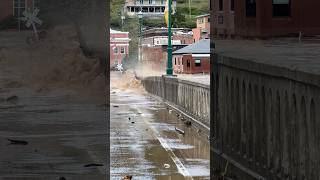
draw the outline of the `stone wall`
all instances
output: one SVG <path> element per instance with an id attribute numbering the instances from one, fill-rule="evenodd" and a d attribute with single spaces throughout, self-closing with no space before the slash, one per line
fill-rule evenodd
<path id="1" fill-rule="evenodd" d="M 320 134 L 318 129 L 320 126 L 320 76 L 309 73 L 297 71 L 260 63 L 252 62 L 242 59 L 231 58 L 215 54 L 214 53 L 212 65 L 212 96 L 211 100 L 213 105 L 211 110 L 212 114 L 211 127 L 211 151 L 212 149 L 211 161 L 215 162 L 211 173 L 223 172 L 228 162 L 229 169 L 227 176 L 239 179 L 266 179 L 270 180 L 281 179 L 319 179 L 320 175 L 319 171 L 320 167 Z"/>
<path id="2" fill-rule="evenodd" d="M 209 85 L 205 85 L 198 83 L 191 82 L 179 79 L 175 77 L 169 77 L 161 76 L 163 77 L 157 76 L 159 77 L 148 77 L 142 80 L 144 86 L 146 90 L 150 93 L 160 97 L 171 103 L 184 112 L 192 117 L 197 120 L 205 126 L 209 127 L 210 125 L 209 118 L 210 120 L 210 89 Z"/>

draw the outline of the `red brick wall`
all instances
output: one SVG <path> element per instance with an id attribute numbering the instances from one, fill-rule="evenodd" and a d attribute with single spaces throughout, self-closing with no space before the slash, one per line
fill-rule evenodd
<path id="1" fill-rule="evenodd" d="M 193 42 L 193 36 L 189 35 L 173 35 L 172 39 L 175 40 L 181 40 L 181 43 L 184 44 L 192 44 Z"/>
<path id="2" fill-rule="evenodd" d="M 256 3 L 257 4 L 256 17 L 247 18 L 245 12 L 245 0 L 239 0 L 235 2 L 235 27 L 236 35 L 243 36 L 255 36 L 259 37 L 282 36 L 286 36 L 292 34 L 298 34 L 300 30 L 305 34 L 320 34 L 320 21 L 316 18 L 320 18 L 320 13 L 319 9 L 320 5 L 320 0 L 291 0 L 291 17 L 282 17 L 272 18 L 272 0 L 257 0 Z"/>
<path id="3" fill-rule="evenodd" d="M 13 14 L 13 0 L 0 0 L 0 21 L 9 16 L 12 16 Z M 22 0 L 20 1 L 25 1 L 26 3 L 26 8 L 32 10 L 34 8 L 33 5 L 33 0 Z"/>
<path id="4" fill-rule="evenodd" d="M 219 0 L 212 0 L 211 5 L 211 12 L 212 10 L 211 17 L 211 25 L 212 23 L 211 29 L 211 33 L 215 36 L 220 36 L 229 37 L 234 35 L 234 27 L 235 29 L 234 18 L 235 16 L 234 11 L 231 11 L 231 0 L 223 0 L 223 11 L 219 11 Z M 223 17 L 223 23 L 221 24 L 219 20 L 219 17 Z M 234 0 L 235 3 L 238 0 Z"/>
<path id="5" fill-rule="evenodd" d="M 13 14 L 13 6 L 12 2 L 14 1 L 10 0 L 0 0 L 0 21 L 9 16 Z"/>
<path id="6" fill-rule="evenodd" d="M 110 34 L 110 65 L 111 67 L 114 66 L 116 60 L 117 61 L 121 64 L 123 59 L 127 57 L 128 57 L 129 53 L 129 46 L 124 46 L 124 44 L 128 44 L 130 42 L 112 42 L 113 40 L 111 39 L 116 38 L 128 38 L 128 34 L 121 33 L 119 34 Z M 123 54 L 120 53 L 121 47 L 124 47 L 125 49 L 125 53 Z M 114 53 L 114 52 L 113 48 L 117 47 L 118 49 L 118 53 Z"/>
<path id="7" fill-rule="evenodd" d="M 210 73 L 210 57 L 195 58 L 190 55 L 183 55 L 183 73 L 189 74 L 204 73 Z M 195 59 L 201 59 L 201 66 L 197 67 L 196 65 L 195 67 Z M 188 65 L 188 60 L 190 63 L 190 67 L 186 66 Z"/>
<path id="8" fill-rule="evenodd" d="M 167 60 L 167 54 L 166 49 L 165 49 L 161 46 L 156 46 L 152 47 L 143 47 L 141 52 L 142 56 L 143 66 L 144 64 L 145 68 L 149 68 L 151 70 L 161 72 L 165 72 Z"/>

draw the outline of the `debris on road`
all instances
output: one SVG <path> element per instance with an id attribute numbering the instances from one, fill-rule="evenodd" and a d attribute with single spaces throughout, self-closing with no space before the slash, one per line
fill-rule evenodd
<path id="1" fill-rule="evenodd" d="M 132 176 L 128 175 L 124 176 L 125 177 L 121 180 L 131 180 L 132 178 Z"/>
<path id="2" fill-rule="evenodd" d="M 105 165 L 101 164 L 91 163 L 92 164 L 87 164 L 83 166 L 85 167 L 92 167 L 103 166 Z"/>
<path id="3" fill-rule="evenodd" d="M 191 121 L 188 120 L 184 122 L 185 125 L 190 126 L 191 126 L 192 122 L 191 124 Z"/>
<path id="4" fill-rule="evenodd" d="M 131 123 L 134 124 L 136 122 L 132 121 Z"/>
<path id="5" fill-rule="evenodd" d="M 128 119 L 129 120 L 131 120 L 130 116 Z"/>
<path id="6" fill-rule="evenodd" d="M 15 96 L 11 96 L 7 98 L 6 97 L 6 101 L 11 102 L 9 101 L 14 101 L 18 100 L 18 97 L 14 95 Z"/>
<path id="7" fill-rule="evenodd" d="M 10 144 L 15 145 L 26 145 L 29 143 L 27 141 L 19 140 L 8 139 L 8 142 L 9 140 Z"/>
<path id="8" fill-rule="evenodd" d="M 169 167 L 170 169 L 170 165 L 168 164 L 164 164 L 164 166 L 163 164 L 164 168 L 168 169 Z"/>
<path id="9" fill-rule="evenodd" d="M 175 130 L 179 133 L 183 135 L 186 133 L 184 131 L 180 129 L 175 127 Z"/>

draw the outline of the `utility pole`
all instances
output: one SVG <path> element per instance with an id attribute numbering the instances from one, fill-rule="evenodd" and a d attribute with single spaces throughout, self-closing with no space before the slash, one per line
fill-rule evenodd
<path id="1" fill-rule="evenodd" d="M 168 75 L 172 76 L 173 74 L 172 63 L 172 49 L 171 38 L 172 34 L 171 29 L 171 24 L 172 8 L 172 0 L 168 0 L 168 45 L 167 52 L 168 56 L 167 54 L 168 59 L 167 64 L 167 75 Z"/>
<path id="2" fill-rule="evenodd" d="M 189 0 L 189 18 L 191 18 L 191 0 Z"/>

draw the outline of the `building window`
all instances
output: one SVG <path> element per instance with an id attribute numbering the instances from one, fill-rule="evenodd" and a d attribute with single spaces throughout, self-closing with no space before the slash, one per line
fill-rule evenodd
<path id="1" fill-rule="evenodd" d="M 113 48 L 114 54 L 118 54 L 118 48 L 116 47 Z"/>
<path id="2" fill-rule="evenodd" d="M 17 17 L 19 16 L 19 12 L 20 13 L 20 17 L 22 16 L 24 15 L 22 15 L 26 8 L 26 5 L 25 0 L 14 0 L 13 13 L 14 16 Z"/>
<path id="3" fill-rule="evenodd" d="M 234 0 L 231 0 L 230 5 L 231 12 L 232 11 L 234 11 Z"/>
<path id="4" fill-rule="evenodd" d="M 123 47 L 121 47 L 120 52 L 121 54 L 125 54 L 125 48 Z"/>
<path id="5" fill-rule="evenodd" d="M 249 17 L 255 17 L 256 15 L 256 0 L 246 0 L 246 16 Z"/>
<path id="6" fill-rule="evenodd" d="M 283 17 L 290 16 L 291 13 L 290 0 L 273 0 L 273 16 L 276 17 Z"/>
<path id="7" fill-rule="evenodd" d="M 149 0 L 149 4 L 153 4 L 153 0 Z"/>
<path id="8" fill-rule="evenodd" d="M 223 0 L 219 0 L 219 11 L 223 11 Z"/>
<path id="9" fill-rule="evenodd" d="M 208 17 L 207 22 L 210 22 L 210 17 Z"/>
<path id="10" fill-rule="evenodd" d="M 201 60 L 199 59 L 195 59 L 195 65 L 196 67 L 200 67 L 201 65 Z"/>
<path id="11" fill-rule="evenodd" d="M 143 0 L 138 1 L 141 3 L 139 4 L 143 4 Z"/>
<path id="12" fill-rule="evenodd" d="M 33 9 L 37 8 L 40 9 L 40 0 L 33 0 Z"/>
<path id="13" fill-rule="evenodd" d="M 175 66 L 177 64 L 176 61 L 176 57 L 175 60 Z"/>
<path id="14" fill-rule="evenodd" d="M 161 4 L 164 4 L 164 0 L 161 0 Z"/>

